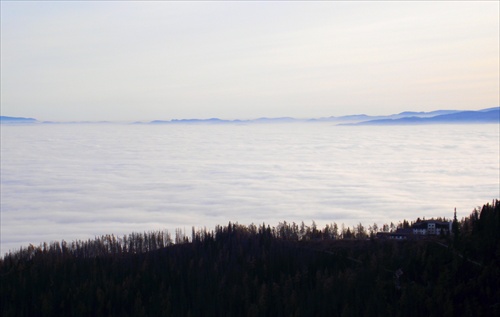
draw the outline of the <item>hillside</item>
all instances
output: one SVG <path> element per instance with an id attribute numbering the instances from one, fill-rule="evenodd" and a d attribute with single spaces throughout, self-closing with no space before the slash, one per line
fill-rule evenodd
<path id="1" fill-rule="evenodd" d="M 497 316 L 500 310 L 500 205 L 498 200 L 473 211 L 469 217 L 453 221 L 453 233 L 434 238 L 409 241 L 389 241 L 370 238 L 361 224 L 356 228 L 338 231 L 328 225 L 323 230 L 310 226 L 282 223 L 276 227 L 232 224 L 209 231 L 205 230 L 193 231 L 190 239 L 177 231 L 174 245 L 168 233 L 153 232 L 117 238 L 110 235 L 93 240 L 44 244 L 38 247 L 31 246 L 5 256 L 0 262 L 0 296 L 2 303 L 0 314 L 5 316 Z M 408 222 L 404 221 L 399 225 L 405 227 Z"/>

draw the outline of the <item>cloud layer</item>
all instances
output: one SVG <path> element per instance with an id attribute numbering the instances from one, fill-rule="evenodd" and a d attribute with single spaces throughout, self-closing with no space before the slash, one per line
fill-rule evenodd
<path id="1" fill-rule="evenodd" d="M 499 197 L 498 141 L 500 137 L 497 125 L 404 126 L 400 127 L 337 127 L 326 124 L 154 126 L 150 125 L 67 125 L 1 126 L 1 253 L 29 243 L 37 244 L 43 241 L 84 239 L 106 233 L 125 234 L 133 231 L 184 228 L 189 231 L 191 226 L 212 228 L 217 224 L 225 224 L 229 221 L 245 224 L 265 222 L 274 225 L 283 220 L 309 223 L 314 219 L 319 226 L 334 221 L 348 225 L 396 222 L 405 218 L 411 220 L 420 217 L 452 217 L 455 206 L 460 216 L 468 215 L 474 207 Z"/>

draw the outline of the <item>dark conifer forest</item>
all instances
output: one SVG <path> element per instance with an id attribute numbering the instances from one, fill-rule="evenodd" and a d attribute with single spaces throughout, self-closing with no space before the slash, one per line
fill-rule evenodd
<path id="1" fill-rule="evenodd" d="M 397 225 L 378 227 L 359 224 L 353 228 L 339 228 L 335 223 L 318 229 L 314 222 L 310 225 L 283 222 L 274 227 L 265 224 L 245 226 L 233 223 L 210 230 L 193 230 L 188 234 L 178 229 L 173 238 L 165 231 L 136 233 L 121 237 L 108 235 L 85 241 L 43 243 L 38 246 L 31 245 L 5 255 L 0 261 L 0 316 L 14 316 L 388 316 L 500 316 L 500 201 L 496 200 L 474 210 L 467 218 L 453 219 L 452 230 L 437 236 L 399 241 L 377 238 L 377 232 L 409 227 L 413 222 L 403 221 Z"/>

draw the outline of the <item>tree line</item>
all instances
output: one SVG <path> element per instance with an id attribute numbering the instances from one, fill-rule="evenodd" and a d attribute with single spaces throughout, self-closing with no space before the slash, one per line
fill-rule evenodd
<path id="1" fill-rule="evenodd" d="M 93 257 L 111 255 L 135 254 L 158 250 L 176 244 L 181 244 L 193 242 L 200 242 L 208 238 L 212 239 L 228 228 L 236 228 L 254 235 L 268 232 L 273 238 L 290 241 L 331 240 L 347 240 L 354 239 L 361 240 L 374 238 L 378 232 L 392 232 L 401 228 L 408 228 L 414 223 L 421 221 L 419 217 L 417 220 L 410 222 L 406 220 L 401 221 L 397 224 L 391 223 L 380 227 L 375 223 L 366 227 L 361 222 L 351 228 L 343 224 L 339 225 L 335 222 L 328 224 L 322 229 L 318 228 L 314 220 L 309 227 L 303 221 L 299 224 L 283 221 L 272 227 L 264 223 L 259 225 L 251 224 L 247 226 L 229 223 L 226 227 L 219 225 L 213 230 L 192 227 L 190 236 L 180 228 L 175 229 L 174 237 L 168 230 L 160 230 L 144 232 L 134 232 L 128 235 L 118 236 L 108 234 L 85 240 L 77 240 L 70 242 L 64 240 L 60 241 L 44 242 L 37 246 L 31 244 L 25 247 L 21 246 L 18 250 L 10 251 L 4 255 L 4 259 L 29 259 L 37 255 L 48 254 L 66 257 Z M 435 218 L 439 221 L 449 221 L 445 218 Z"/>

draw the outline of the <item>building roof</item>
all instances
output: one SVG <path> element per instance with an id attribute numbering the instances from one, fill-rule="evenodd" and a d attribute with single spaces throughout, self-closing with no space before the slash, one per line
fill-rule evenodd
<path id="1" fill-rule="evenodd" d="M 413 229 L 427 229 L 429 223 L 434 223 L 436 226 L 436 228 L 449 228 L 450 222 L 443 221 L 429 220 L 423 220 L 425 221 L 421 221 L 414 224 L 412 226 Z"/>

